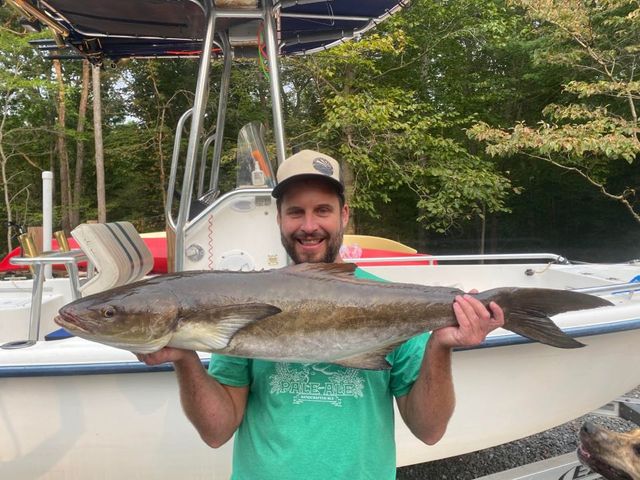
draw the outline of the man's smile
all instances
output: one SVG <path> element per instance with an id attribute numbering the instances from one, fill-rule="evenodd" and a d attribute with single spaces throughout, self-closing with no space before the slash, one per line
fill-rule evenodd
<path id="1" fill-rule="evenodd" d="M 325 241 L 325 237 L 297 237 L 296 239 L 297 243 L 301 246 L 303 250 L 314 250 L 319 248 L 324 245 Z"/>
<path id="2" fill-rule="evenodd" d="M 316 245 L 320 243 L 325 240 L 322 238 L 313 238 L 311 239 L 298 239 L 298 242 L 305 246 L 311 246 Z"/>

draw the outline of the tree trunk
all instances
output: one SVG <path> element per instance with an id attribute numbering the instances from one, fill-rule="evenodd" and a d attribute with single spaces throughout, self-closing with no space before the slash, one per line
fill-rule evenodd
<path id="1" fill-rule="evenodd" d="M 487 225 L 486 220 L 486 207 L 483 202 L 482 209 L 482 213 L 479 217 L 480 223 L 480 227 L 479 250 L 479 255 L 485 255 L 486 239 L 486 229 Z"/>
<path id="2" fill-rule="evenodd" d="M 78 121 L 76 129 L 77 134 L 76 147 L 76 159 L 73 198 L 73 205 L 71 211 L 71 226 L 74 227 L 80 223 L 80 207 L 83 190 L 83 184 L 82 180 L 85 155 L 85 143 L 82 137 L 85 129 L 86 114 L 88 103 L 90 68 L 89 62 L 83 59 L 82 70 L 82 81 L 81 92 L 78 115 Z"/>
<path id="3" fill-rule="evenodd" d="M 159 171 L 160 177 L 159 179 L 161 188 L 160 189 L 162 197 L 162 206 L 166 205 L 166 191 L 164 187 L 166 184 L 165 161 L 163 148 L 164 138 L 165 119 L 167 110 L 169 106 L 170 101 L 166 103 L 162 103 L 162 96 L 159 91 L 153 69 L 150 69 L 149 78 L 152 83 L 155 95 L 157 112 L 156 131 L 155 137 Z"/>
<path id="4" fill-rule="evenodd" d="M 61 63 L 59 60 L 53 60 L 54 68 L 58 85 L 57 108 L 58 117 L 57 120 L 57 138 L 56 149 L 59 160 L 60 188 L 61 210 L 61 218 L 62 228 L 68 235 L 71 226 L 70 209 L 72 201 L 70 185 L 69 164 L 69 158 L 66 143 L 65 129 L 66 119 L 65 92 L 64 82 Z"/>
<path id="5" fill-rule="evenodd" d="M 6 212 L 6 222 L 13 222 L 13 218 L 9 190 L 9 182 L 7 176 L 6 167 L 8 159 L 6 157 L 2 143 L 3 139 L 3 133 L 4 123 L 6 116 L 6 112 L 0 124 L 0 176 L 2 184 L 3 196 Z M 8 226 L 7 231 L 7 251 L 11 251 L 13 247 L 12 243 L 11 226 Z"/>
<path id="6" fill-rule="evenodd" d="M 98 211 L 98 222 L 102 223 L 106 223 L 106 206 L 105 183 L 104 156 L 103 147 L 101 104 L 100 81 L 100 67 L 96 65 L 92 65 L 93 95 L 93 108 L 94 130 L 95 152 L 96 174 L 97 203 Z"/>
<path id="7" fill-rule="evenodd" d="M 345 195 L 347 203 L 350 203 L 354 193 L 355 187 L 355 177 L 352 166 L 347 161 L 342 161 L 341 164 L 343 181 L 345 188 Z M 354 71 L 351 65 L 347 65 L 345 72 L 345 81 L 343 90 L 343 94 L 346 98 L 350 95 L 352 86 L 354 79 Z M 345 234 L 356 234 L 358 230 L 357 225 L 357 215 L 355 211 L 351 209 L 350 214 L 350 221 L 345 230 Z M 344 131 L 345 137 L 345 141 L 347 145 L 352 145 L 352 131 L 351 127 L 347 126 Z"/>
<path id="8" fill-rule="evenodd" d="M 353 170 L 351 166 L 348 162 L 343 161 L 341 164 L 342 175 L 345 188 L 345 196 L 347 203 L 350 203 L 351 198 L 353 197 L 354 189 L 354 181 L 355 179 Z M 357 216 L 355 210 L 350 210 L 350 221 L 345 230 L 345 234 L 356 234 L 358 230 L 357 227 Z"/>
<path id="9" fill-rule="evenodd" d="M 497 215 L 493 214 L 490 218 L 491 218 L 490 227 L 490 253 L 494 254 L 497 253 L 498 247 L 498 241 L 497 243 L 498 238 L 497 234 L 498 230 L 498 224 Z"/>
<path id="10" fill-rule="evenodd" d="M 6 168 L 8 160 L 4 150 L 4 136 L 6 120 L 9 110 L 7 106 L 9 99 L 12 95 L 12 91 L 7 91 L 4 97 L 4 101 L 0 108 L 2 115 L 0 119 L 0 177 L 2 184 L 3 196 L 6 212 L 6 222 L 12 222 L 13 220 L 9 189 L 9 184 L 7 176 Z M 13 249 L 12 242 L 11 227 L 7 223 L 7 239 L 7 251 L 9 252 Z"/>

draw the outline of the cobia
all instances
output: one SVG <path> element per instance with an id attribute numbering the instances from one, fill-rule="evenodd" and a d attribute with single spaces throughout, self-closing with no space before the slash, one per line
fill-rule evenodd
<path id="1" fill-rule="evenodd" d="M 167 346 L 276 361 L 308 363 L 325 362 L 366 369 L 388 369 L 385 356 L 400 343 L 420 333 L 456 324 L 452 306 L 455 296 L 464 293 L 454 288 L 380 282 L 356 279 L 353 274 L 356 265 L 312 263 L 259 272 L 192 271 L 158 276 L 74 301 L 61 309 L 56 322 L 77 336 L 137 353 L 150 353 Z M 505 312 L 505 328 L 534 340 L 560 348 L 575 348 L 583 345 L 562 332 L 548 317 L 563 312 L 611 305 L 608 301 L 594 296 L 563 290 L 520 288 L 499 288 L 475 295 L 487 306 L 491 300 L 497 302 Z"/>

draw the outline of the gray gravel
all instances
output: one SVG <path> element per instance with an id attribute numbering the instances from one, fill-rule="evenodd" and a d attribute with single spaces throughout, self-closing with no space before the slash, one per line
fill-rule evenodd
<path id="1" fill-rule="evenodd" d="M 578 443 L 578 433 L 584 421 L 588 420 L 613 430 L 627 431 L 638 426 L 634 424 L 618 418 L 589 414 L 544 432 L 510 443 L 460 456 L 399 468 L 397 472 L 397 480 L 472 480 L 479 477 L 506 470 L 519 466 L 575 451 Z M 624 396 L 640 399 L 640 386 Z"/>

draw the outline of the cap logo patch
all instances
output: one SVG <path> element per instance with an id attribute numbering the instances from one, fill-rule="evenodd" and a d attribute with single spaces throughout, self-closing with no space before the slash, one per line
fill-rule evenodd
<path id="1" fill-rule="evenodd" d="M 327 159 L 320 157 L 313 159 L 312 164 L 315 170 L 316 170 L 322 174 L 326 175 L 331 176 L 333 175 L 334 171 L 333 167 Z"/>

